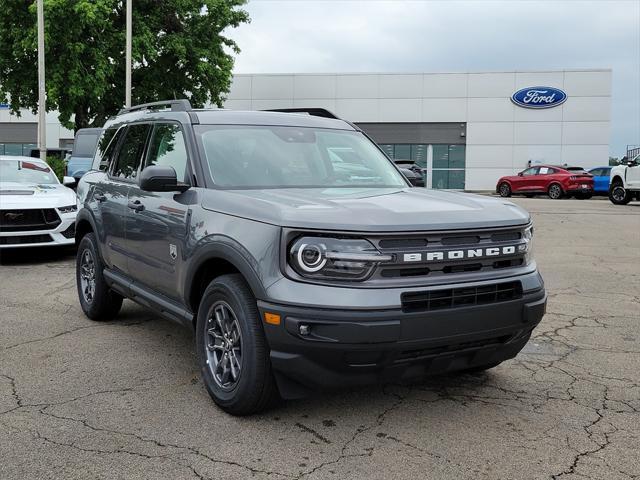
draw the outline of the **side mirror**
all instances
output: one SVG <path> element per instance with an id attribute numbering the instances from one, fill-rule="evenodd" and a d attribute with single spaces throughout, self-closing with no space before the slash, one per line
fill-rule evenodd
<path id="1" fill-rule="evenodd" d="M 74 177 L 70 176 L 65 176 L 64 175 L 62 184 L 65 186 L 70 187 L 72 187 L 76 185 L 76 180 Z"/>
<path id="2" fill-rule="evenodd" d="M 188 184 L 177 181 L 176 173 L 173 167 L 167 166 L 152 165 L 145 168 L 141 171 L 139 183 L 142 190 L 152 192 L 183 192 L 191 188 Z"/>
<path id="3" fill-rule="evenodd" d="M 518 175 L 518 176 L 522 177 L 520 176 L 523 176 L 523 172 L 519 172 Z"/>

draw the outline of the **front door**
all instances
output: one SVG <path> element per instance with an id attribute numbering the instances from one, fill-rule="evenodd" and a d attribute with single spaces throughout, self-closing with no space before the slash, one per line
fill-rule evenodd
<path id="1" fill-rule="evenodd" d="M 640 188 L 640 156 L 635 158 L 635 165 L 627 168 L 626 175 L 627 177 L 626 182 L 630 188 L 636 189 Z"/>
<path id="2" fill-rule="evenodd" d="M 517 193 L 531 191 L 535 190 L 534 186 L 535 184 L 535 176 L 538 170 L 538 167 L 532 167 L 525 170 L 519 175 L 513 179 L 512 184 L 512 192 Z"/>
<path id="3" fill-rule="evenodd" d="M 129 192 L 129 205 L 136 206 L 130 210 L 127 225 L 127 243 L 131 254 L 128 259 L 130 271 L 135 272 L 135 280 L 145 286 L 173 299 L 179 299 L 178 285 L 179 268 L 187 239 L 189 224 L 189 205 L 193 203 L 196 193 L 192 188 L 183 193 L 175 192 L 150 192 L 142 191 L 137 184 L 132 186 Z M 178 181 L 188 182 L 188 158 L 183 131 L 178 123 L 158 123 L 153 128 L 143 168 L 152 165 L 171 166 L 176 172 Z"/>

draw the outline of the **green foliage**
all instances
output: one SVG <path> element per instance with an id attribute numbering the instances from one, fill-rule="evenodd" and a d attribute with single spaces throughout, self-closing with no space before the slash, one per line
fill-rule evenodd
<path id="1" fill-rule="evenodd" d="M 66 164 L 65 160 L 59 157 L 55 156 L 48 156 L 46 160 L 48 165 L 53 171 L 61 183 L 65 173 Z"/>
<path id="2" fill-rule="evenodd" d="M 240 8 L 247 0 L 135 0 L 133 4 L 132 79 L 132 104 L 177 98 L 188 98 L 194 106 L 203 106 L 207 101 L 221 106 L 225 93 L 229 91 L 234 54 L 239 52 L 237 44 L 222 34 L 224 30 L 249 21 L 248 14 Z M 59 110 L 61 123 L 68 128 L 76 129 L 100 125 L 123 106 L 125 94 L 125 0 L 44 0 L 47 110 Z M 21 108 L 37 109 L 37 37 L 35 1 L 0 0 L 0 102 L 10 101 L 13 113 Z"/>

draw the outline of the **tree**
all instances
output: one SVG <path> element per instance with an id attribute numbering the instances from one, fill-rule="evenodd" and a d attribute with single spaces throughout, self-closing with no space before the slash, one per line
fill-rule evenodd
<path id="1" fill-rule="evenodd" d="M 203 106 L 207 101 L 221 106 L 225 93 L 229 90 L 234 59 L 232 55 L 240 52 L 236 43 L 222 34 L 226 29 L 250 21 L 247 12 L 240 8 L 247 0 L 133 0 L 132 81 L 132 100 L 134 104 L 174 98 L 188 98 L 194 106 Z M 108 117 L 117 113 L 124 103 L 125 91 L 125 0 L 44 0 L 47 110 L 59 110 L 59 121 L 67 128 L 77 129 L 92 126 L 101 126 Z M 37 111 L 37 37 L 35 1 L 0 0 L 0 102 L 10 102 L 12 111 L 17 114 L 22 107 Z"/>

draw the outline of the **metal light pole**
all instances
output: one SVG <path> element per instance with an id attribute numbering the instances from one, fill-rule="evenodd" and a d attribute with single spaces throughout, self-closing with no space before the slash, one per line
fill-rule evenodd
<path id="1" fill-rule="evenodd" d="M 38 146 L 41 159 L 46 161 L 47 152 L 46 151 L 46 101 L 45 78 L 45 63 L 44 40 L 44 23 L 43 0 L 37 0 L 37 23 L 38 45 L 38 134 Z"/>
<path id="2" fill-rule="evenodd" d="M 126 0 L 126 64 L 125 107 L 131 107 L 131 84 L 132 50 L 132 0 Z"/>

